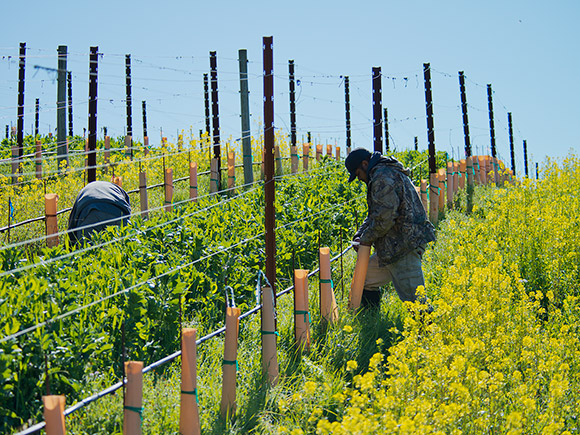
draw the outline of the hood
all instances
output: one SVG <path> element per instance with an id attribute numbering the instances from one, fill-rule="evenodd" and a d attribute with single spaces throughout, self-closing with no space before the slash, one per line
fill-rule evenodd
<path id="1" fill-rule="evenodd" d="M 399 171 L 408 176 L 410 176 L 411 172 L 410 169 L 404 167 L 398 160 L 393 157 L 387 157 L 383 156 L 380 152 L 374 152 L 371 156 L 367 170 L 367 179 L 370 180 L 370 174 L 373 169 L 378 165 L 382 165 L 391 167 Z"/>

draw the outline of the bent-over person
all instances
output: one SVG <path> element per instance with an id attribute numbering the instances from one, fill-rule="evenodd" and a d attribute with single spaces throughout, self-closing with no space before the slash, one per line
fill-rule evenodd
<path id="1" fill-rule="evenodd" d="M 429 222 L 420 199 L 410 178 L 410 171 L 393 157 L 386 157 L 378 152 L 371 153 L 364 148 L 357 148 L 348 155 L 345 161 L 345 165 L 350 174 L 349 183 L 357 178 L 367 184 L 368 215 L 354 236 L 354 241 L 363 245 L 374 246 L 375 252 L 370 258 L 361 301 L 361 308 L 380 307 L 380 288 L 392 281 L 399 298 L 403 301 L 413 302 L 417 299 L 416 288 L 425 284 L 421 264 L 422 255 L 428 243 L 436 240 L 434 226 Z"/>

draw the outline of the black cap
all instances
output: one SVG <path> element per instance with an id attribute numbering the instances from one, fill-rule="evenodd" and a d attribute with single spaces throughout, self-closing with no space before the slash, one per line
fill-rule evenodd
<path id="1" fill-rule="evenodd" d="M 348 182 L 352 182 L 356 177 L 356 172 L 364 160 L 370 160 L 371 154 L 367 149 L 361 148 L 357 148 L 349 154 L 345 160 L 345 165 L 350 174 Z"/>

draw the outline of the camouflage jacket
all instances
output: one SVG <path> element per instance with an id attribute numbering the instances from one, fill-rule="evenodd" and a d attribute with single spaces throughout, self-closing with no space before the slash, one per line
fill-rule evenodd
<path id="1" fill-rule="evenodd" d="M 393 263 L 416 248 L 423 247 L 428 243 L 435 240 L 434 226 L 429 222 L 420 199 L 409 177 L 409 170 L 404 168 L 394 157 L 385 157 L 376 151 L 371 157 L 367 171 L 367 193 L 368 215 L 354 237 L 360 237 L 361 244 L 374 245 L 381 266 Z"/>

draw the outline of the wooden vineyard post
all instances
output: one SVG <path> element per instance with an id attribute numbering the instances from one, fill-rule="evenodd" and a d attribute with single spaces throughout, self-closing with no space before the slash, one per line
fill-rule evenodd
<path id="1" fill-rule="evenodd" d="M 35 168 L 36 178 L 40 180 L 41 178 L 42 180 L 42 145 L 40 140 L 36 140 L 35 162 Z"/>
<path id="2" fill-rule="evenodd" d="M 309 154 L 310 146 L 308 143 L 304 143 L 306 144 L 303 144 L 303 171 L 306 172 L 309 170 Z"/>
<path id="3" fill-rule="evenodd" d="M 279 145 L 275 145 L 274 151 L 275 157 L 275 162 L 276 176 L 281 176 L 282 174 L 282 162 Z"/>
<path id="4" fill-rule="evenodd" d="M 235 186 L 235 152 L 228 152 L 228 190 L 230 190 L 230 194 L 234 194 L 233 190 Z"/>
<path id="5" fill-rule="evenodd" d="M 360 245 L 358 249 L 357 260 L 351 284 L 349 299 L 349 310 L 357 310 L 360 306 L 370 257 L 370 246 L 364 245 Z"/>
<path id="6" fill-rule="evenodd" d="M 44 418 L 46 425 L 45 427 L 46 435 L 62 435 L 66 434 L 64 410 L 65 410 L 65 396 L 61 395 L 48 395 L 42 397 L 44 408 Z"/>
<path id="7" fill-rule="evenodd" d="M 298 170 L 298 155 L 297 146 L 291 146 L 291 172 L 292 174 L 296 174 Z"/>
<path id="8" fill-rule="evenodd" d="M 236 406 L 236 388 L 237 358 L 239 323 L 240 309 L 235 307 L 227 307 L 226 316 L 226 325 L 224 349 L 224 356 L 222 370 L 223 377 L 221 402 L 220 411 L 223 418 L 230 418 L 235 414 Z"/>
<path id="9" fill-rule="evenodd" d="M 310 316 L 308 298 L 308 270 L 298 269 L 294 271 L 295 282 L 294 295 L 294 308 L 295 330 L 295 342 L 299 349 L 303 351 L 308 351 L 310 348 Z"/>
<path id="10" fill-rule="evenodd" d="M 45 215 L 46 225 L 47 247 L 53 247 L 59 244 L 58 228 L 57 213 L 57 207 L 58 195 L 50 193 L 45 195 Z"/>
<path id="11" fill-rule="evenodd" d="M 331 324 L 338 321 L 339 314 L 334 293 L 333 284 L 331 276 L 330 257 L 330 248 L 326 247 L 321 247 L 319 250 L 320 278 L 320 311 L 322 319 Z"/>
<path id="12" fill-rule="evenodd" d="M 198 194 L 198 190 L 197 167 L 197 162 L 190 162 L 189 165 L 189 175 L 190 181 L 189 198 L 192 200 L 197 201 Z"/>
<path id="13" fill-rule="evenodd" d="M 140 202 L 141 216 L 145 219 L 149 218 L 148 207 L 148 203 L 147 180 L 147 175 L 144 171 L 139 173 L 139 184 Z"/>
<path id="14" fill-rule="evenodd" d="M 453 205 L 454 188 L 453 181 L 453 162 L 447 162 L 447 205 L 448 209 L 451 209 Z"/>
<path id="15" fill-rule="evenodd" d="M 212 158 L 210 164 L 210 193 L 214 193 L 218 192 L 218 160 L 214 158 Z"/>
<path id="16" fill-rule="evenodd" d="M 275 316 L 274 305 L 274 295 L 271 287 L 262 287 L 262 308 L 261 327 L 262 349 L 262 369 L 270 386 L 274 386 L 278 383 L 279 369 L 277 357 L 277 336 Z"/>
<path id="17" fill-rule="evenodd" d="M 143 382 L 143 376 L 142 372 L 143 366 L 143 362 L 131 361 L 125 362 L 126 384 L 126 388 L 124 410 L 123 435 L 140 435 L 142 432 L 141 424 L 142 420 L 142 404 Z"/>
<path id="18" fill-rule="evenodd" d="M 335 157 L 336 161 L 340 161 L 340 148 L 341 147 L 337 146 L 335 148 Z"/>
<path id="19" fill-rule="evenodd" d="M 123 177 L 121 176 L 113 176 L 112 178 L 112 182 L 118 186 L 122 188 L 123 188 Z"/>
<path id="20" fill-rule="evenodd" d="M 332 157 L 332 146 L 331 144 L 327 144 L 326 147 L 326 153 L 327 157 Z"/>
<path id="21" fill-rule="evenodd" d="M 316 144 L 316 159 L 318 163 L 321 160 L 322 156 L 322 144 Z"/>
<path id="22" fill-rule="evenodd" d="M 466 161 L 465 159 L 461 159 L 459 169 L 460 173 L 459 186 L 461 189 L 465 189 L 466 173 Z"/>
<path id="23" fill-rule="evenodd" d="M 198 403 L 197 376 L 196 329 L 188 328 L 182 329 L 181 352 L 181 375 L 180 426 L 179 433 L 183 435 L 196 435 L 200 434 L 200 427 Z"/>
<path id="24" fill-rule="evenodd" d="M 439 168 L 438 173 L 439 200 L 438 204 L 440 213 L 444 210 L 445 204 L 445 185 L 446 169 L 444 168 Z"/>
<path id="25" fill-rule="evenodd" d="M 172 168 L 166 168 L 164 174 L 164 211 L 168 212 L 172 212 L 172 206 L 174 189 L 173 180 L 173 172 Z"/>
<path id="26" fill-rule="evenodd" d="M 427 180 L 422 179 L 424 180 L 421 180 L 420 189 L 420 193 L 421 201 L 425 211 L 425 213 L 429 214 L 428 189 L 428 185 Z"/>
<path id="27" fill-rule="evenodd" d="M 144 136 L 143 144 L 144 148 L 143 150 L 144 154 L 144 156 L 147 156 L 149 152 L 149 141 L 148 136 Z"/>
<path id="28" fill-rule="evenodd" d="M 104 145 L 105 149 L 104 154 L 104 158 L 105 172 L 108 172 L 108 168 L 110 161 L 110 137 L 105 135 L 104 140 Z"/>

